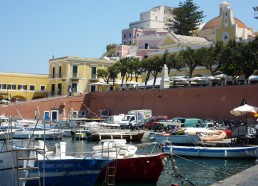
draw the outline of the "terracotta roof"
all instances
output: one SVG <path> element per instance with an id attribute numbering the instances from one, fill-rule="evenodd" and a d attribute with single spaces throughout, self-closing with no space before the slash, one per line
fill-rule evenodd
<path id="1" fill-rule="evenodd" d="M 207 22 L 203 27 L 202 30 L 214 28 L 219 27 L 221 23 L 221 19 L 219 15 L 218 17 L 216 17 Z M 236 18 L 234 18 L 235 23 L 237 24 L 239 28 L 247 28 L 247 27 L 243 22 Z"/>

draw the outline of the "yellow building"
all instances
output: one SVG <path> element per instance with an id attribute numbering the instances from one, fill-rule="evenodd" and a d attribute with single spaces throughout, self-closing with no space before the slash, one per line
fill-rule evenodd
<path id="1" fill-rule="evenodd" d="M 2 102 L 7 101 L 23 101 L 41 98 L 47 97 L 48 95 L 48 75 L 35 74 L 13 73 L 0 73 L 0 100 L 2 100 Z"/>
<path id="2" fill-rule="evenodd" d="M 221 2 L 219 6 L 219 16 L 216 17 L 207 22 L 200 31 L 197 32 L 197 36 L 206 38 L 208 40 L 213 42 L 224 41 L 222 42 L 227 42 L 234 39 L 237 41 L 248 41 L 255 38 L 255 34 L 253 33 L 253 29 L 246 26 L 245 23 L 238 19 L 234 17 L 233 12 L 233 10 L 228 2 Z"/>
<path id="3" fill-rule="evenodd" d="M 106 68 L 111 65 L 112 65 L 117 61 L 113 60 L 100 59 L 92 58 L 85 58 L 66 56 L 68 57 L 54 58 L 49 60 L 49 91 L 52 96 L 57 95 L 68 95 L 70 90 L 73 95 L 89 92 L 93 92 L 98 90 L 101 84 L 96 84 L 98 83 L 97 70 L 100 68 Z M 109 85 L 108 89 L 116 89 L 111 85 Z"/>

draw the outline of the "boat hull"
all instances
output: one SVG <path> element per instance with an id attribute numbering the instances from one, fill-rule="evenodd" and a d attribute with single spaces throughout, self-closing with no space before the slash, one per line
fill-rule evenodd
<path id="1" fill-rule="evenodd" d="M 106 139 L 126 139 L 126 141 L 141 141 L 143 137 L 144 133 L 144 132 L 135 133 L 133 132 L 131 133 L 96 133 L 90 134 L 89 138 L 87 138 L 91 141 L 98 141 Z"/>
<path id="2" fill-rule="evenodd" d="M 199 147 L 181 146 L 173 146 L 172 149 L 173 154 L 183 156 L 200 157 L 219 158 L 257 158 L 258 152 L 258 147 Z M 171 146 L 166 146 L 168 147 L 163 147 L 163 151 L 166 152 L 171 152 L 170 150 Z"/>
<path id="3" fill-rule="evenodd" d="M 87 159 L 81 158 L 83 159 L 63 159 L 65 160 L 58 159 L 50 160 L 46 159 L 44 163 L 43 159 L 39 161 L 39 165 L 41 180 L 41 184 L 44 182 L 46 186 L 58 185 L 62 186 L 81 185 L 94 185 L 101 171 L 106 165 L 113 160 L 97 159 Z M 30 180 L 26 182 L 26 186 L 34 186 L 38 184 L 38 180 Z M 37 171 L 33 171 L 30 176 L 36 176 L 38 175 Z M 44 168 L 42 168 L 45 167 L 45 171 Z M 44 176 L 44 181 L 43 179 Z"/>
<path id="4" fill-rule="evenodd" d="M 164 154 L 155 154 L 157 155 L 152 155 L 127 158 L 117 159 L 110 163 L 109 166 L 114 166 L 114 163 L 117 163 L 116 169 L 115 182 L 116 184 L 123 183 L 132 183 L 136 184 L 139 183 L 152 184 L 156 184 L 164 166 Z M 104 169 L 101 174 L 98 180 L 98 183 L 103 183 L 105 179 L 106 173 L 106 169 Z"/>
<path id="5" fill-rule="evenodd" d="M 29 157 L 29 155 L 30 151 L 20 151 L 18 152 L 15 150 L 11 151 L 0 151 L 0 186 L 15 186 L 22 185 L 24 181 L 20 181 L 18 185 L 17 173 L 17 169 L 23 167 L 24 161 L 18 161 L 17 163 L 17 154 L 19 158 L 24 157 Z M 27 171 L 21 171 L 23 172 L 19 172 L 19 176 L 22 177 L 26 177 L 26 175 Z"/>
<path id="6" fill-rule="evenodd" d="M 152 133 L 150 133 L 149 137 L 150 141 L 153 141 L 161 143 L 165 141 L 170 141 L 172 144 L 177 145 L 196 145 L 200 143 L 200 139 L 199 135 L 164 135 Z"/>
<path id="7" fill-rule="evenodd" d="M 63 135 L 63 133 L 54 133 L 50 132 L 52 133 L 37 132 L 33 133 L 34 132 L 26 132 L 18 131 L 13 135 L 13 139 L 30 139 L 32 138 L 36 140 L 42 140 L 44 139 L 49 140 L 62 139 Z"/>
<path id="8" fill-rule="evenodd" d="M 0 140 L 5 140 L 12 139 L 14 134 L 16 133 L 14 132 L 9 132 L 5 131 L 7 132 L 0 132 Z"/>

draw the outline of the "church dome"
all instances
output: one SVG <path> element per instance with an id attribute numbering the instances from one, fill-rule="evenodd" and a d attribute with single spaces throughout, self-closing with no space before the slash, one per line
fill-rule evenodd
<path id="1" fill-rule="evenodd" d="M 203 27 L 202 30 L 211 29 L 215 29 L 215 28 L 220 26 L 221 22 L 221 17 L 219 16 L 217 17 L 216 17 L 207 22 Z M 234 18 L 235 24 L 239 25 L 238 26 L 238 28 L 248 28 L 243 22 L 236 18 Z"/>

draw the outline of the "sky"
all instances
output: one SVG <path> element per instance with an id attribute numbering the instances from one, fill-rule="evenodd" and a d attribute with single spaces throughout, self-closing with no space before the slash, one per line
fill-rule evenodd
<path id="1" fill-rule="evenodd" d="M 53 56 L 56 58 L 68 56 L 73 56 L 87 58 L 100 58 L 105 51 L 108 44 L 121 44 L 122 30 L 129 28 L 129 22 L 140 21 L 140 13 L 148 11 L 155 7 L 162 5 L 172 7 L 178 7 L 179 3 L 186 0 L 108 0 L 17 0 L 0 0 L 0 64 L 1 62 L 0 72 L 40 74 L 48 74 L 48 62 Z M 234 12 L 234 16 L 256 31 L 258 31 L 258 20 L 254 18 L 254 11 L 252 7 L 258 6 L 257 0 L 230 0 L 229 3 Z M 218 0 L 193 0 L 206 17 L 202 20 L 206 22 L 219 15 L 219 4 L 224 1 Z"/>

